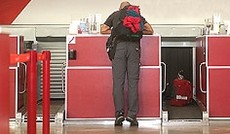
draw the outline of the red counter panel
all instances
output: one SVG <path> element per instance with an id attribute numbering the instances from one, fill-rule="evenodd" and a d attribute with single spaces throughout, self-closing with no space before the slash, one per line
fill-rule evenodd
<path id="1" fill-rule="evenodd" d="M 229 52 L 230 48 L 230 36 L 208 36 L 208 66 L 230 66 L 230 56 Z"/>
<path id="2" fill-rule="evenodd" d="M 80 36 L 75 38 L 76 42 L 76 44 L 70 45 L 67 46 L 69 47 L 67 48 L 76 50 L 76 60 L 69 60 L 68 66 L 80 66 L 78 65 L 87 66 L 98 66 L 102 65 L 106 66 L 111 65 L 111 63 L 107 56 L 105 45 L 108 36 Z"/>
<path id="3" fill-rule="evenodd" d="M 226 69 L 220 69 L 214 68 L 216 69 L 209 69 L 209 93 L 210 117 L 230 117 L 230 106 L 229 108 L 230 100 L 230 90 L 229 86 L 230 78 L 230 68 Z"/>
<path id="4" fill-rule="evenodd" d="M 68 83 L 67 88 L 67 118 L 114 118 L 114 107 L 112 93 L 112 73 L 110 68 L 104 69 L 98 69 L 68 69 L 67 74 L 68 72 L 67 79 Z M 139 85 L 139 99 L 140 109 L 138 117 L 145 117 L 160 118 L 160 68 L 142 68 L 141 71 Z"/>
<path id="5" fill-rule="evenodd" d="M 106 39 L 107 41 L 108 36 L 77 36 L 73 39 L 75 39 L 75 43 L 73 44 L 69 44 L 67 49 L 71 49 L 76 50 L 76 60 L 69 60 L 68 62 L 68 66 L 110 66 L 111 64 L 110 60 L 108 58 L 105 47 Z M 144 67 L 144 65 L 151 66 L 159 66 L 160 62 L 159 60 L 160 46 L 160 37 L 158 36 L 144 36 L 141 40 L 141 63 Z"/>
<path id="6" fill-rule="evenodd" d="M 68 73 L 68 77 L 67 79 L 68 83 L 67 88 L 67 118 L 98 118 L 113 117 L 114 115 L 112 92 L 112 82 L 111 69 L 89 69 L 91 70 L 86 69 L 82 70 L 83 69 L 69 69 L 67 73 Z"/>
<path id="7" fill-rule="evenodd" d="M 141 65 L 146 66 L 160 66 L 160 62 L 162 62 L 158 60 L 160 60 L 160 54 L 161 50 L 160 49 L 161 45 L 160 36 L 144 36 L 141 40 Z"/>
<path id="8" fill-rule="evenodd" d="M 230 36 L 214 35 L 207 35 L 209 36 L 204 36 L 202 40 L 204 42 L 198 42 L 203 45 L 197 47 L 196 51 L 197 53 L 196 58 L 197 56 L 197 84 L 197 98 L 203 102 L 207 106 L 210 118 L 230 118 L 230 107 L 228 106 L 230 102 L 229 86 L 230 76 L 230 52 L 229 54 L 230 47 L 229 42 L 230 44 Z M 199 79 L 200 71 L 199 73 L 200 66 L 199 66 L 201 62 L 205 62 L 207 64 L 202 66 L 202 84 L 203 90 L 207 90 L 207 95 L 200 92 L 200 80 L 199 82 L 200 78 Z M 205 55 L 205 60 L 204 58 Z"/>
<path id="9" fill-rule="evenodd" d="M 142 68 L 140 73 L 139 88 L 139 107 L 140 105 L 138 117 L 149 117 L 160 118 L 160 90 L 160 68 Z"/>

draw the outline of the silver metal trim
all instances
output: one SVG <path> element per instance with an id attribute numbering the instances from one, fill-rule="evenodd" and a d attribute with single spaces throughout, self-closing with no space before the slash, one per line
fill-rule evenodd
<path id="1" fill-rule="evenodd" d="M 223 117 L 224 118 L 218 117 L 209 117 L 209 120 L 222 120 L 220 121 L 228 120 L 229 122 L 230 118 L 229 116 L 229 118 Z"/>
<path id="2" fill-rule="evenodd" d="M 25 68 L 25 76 L 24 83 L 28 82 L 27 81 L 27 76 L 26 78 L 27 74 L 27 66 L 24 62 L 20 62 L 20 64 L 22 64 Z M 22 94 L 26 92 L 26 88 L 27 84 L 24 84 L 24 90 L 22 92 L 18 91 L 20 95 L 21 94 Z"/>
<path id="3" fill-rule="evenodd" d="M 162 114 L 163 114 L 162 119 L 163 124 L 164 123 L 169 121 L 168 116 L 168 111 L 163 111 Z"/>
<path id="4" fill-rule="evenodd" d="M 199 72 L 199 77 L 200 85 L 199 83 L 200 91 L 205 94 L 208 92 L 206 91 L 204 91 L 202 85 L 202 66 L 207 64 L 205 63 L 207 62 L 202 62 L 199 67 L 200 73 Z"/>
<path id="5" fill-rule="evenodd" d="M 16 71 L 17 67 L 9 67 L 10 70 L 14 70 L 15 69 Z"/>
<path id="6" fill-rule="evenodd" d="M 166 89 L 167 83 L 167 67 L 166 63 L 162 62 L 161 63 L 164 67 L 165 68 L 164 71 L 164 86 L 162 91 L 160 92 L 164 93 Z"/>
<path id="7" fill-rule="evenodd" d="M 66 62 L 63 62 L 61 70 L 62 72 L 62 78 L 61 76 L 62 80 L 62 87 L 61 85 L 62 88 L 61 89 L 63 93 L 65 93 L 64 84 L 64 70 L 66 67 Z"/>
<path id="8" fill-rule="evenodd" d="M 206 66 L 210 65 L 209 64 L 208 57 L 209 54 L 207 53 L 209 53 L 208 48 L 209 47 L 208 44 L 208 36 L 205 36 L 204 43 L 206 45 L 202 46 L 205 47 L 206 50 L 204 51 L 206 52 L 205 56 Z"/>
<path id="9" fill-rule="evenodd" d="M 206 72 L 207 70 L 206 77 L 206 89 L 207 87 L 206 92 L 206 104 L 207 110 L 206 111 L 208 116 L 209 116 L 210 110 L 209 106 L 210 108 L 209 104 L 210 105 L 209 99 L 210 101 L 209 96 L 210 98 L 209 93 L 209 71 L 208 67 L 209 63 L 208 64 L 209 60 L 208 62 L 208 54 L 209 56 L 208 52 L 209 54 L 208 50 L 208 46 L 209 48 L 208 43 L 208 36 L 205 36 L 205 41 L 204 39 L 205 43 L 205 46 L 203 46 L 207 49 L 205 50 L 206 52 L 206 56 L 205 54 L 206 61 L 205 59 L 207 68 Z"/>
<path id="10" fill-rule="evenodd" d="M 206 125 L 204 126 L 209 125 L 207 123 L 202 121 L 203 120 L 197 119 L 176 119 L 174 120 L 170 120 L 167 122 L 163 122 L 162 125 L 165 126 L 181 126 L 179 125 L 187 126 L 202 125 Z"/>
<path id="11" fill-rule="evenodd" d="M 112 66 L 69 66 L 71 67 L 66 67 L 66 69 L 88 69 L 86 70 L 91 69 L 112 69 Z M 143 69 L 141 68 L 147 68 L 151 69 L 156 68 L 154 69 L 162 68 L 159 66 L 142 66 L 139 68 Z"/>
<path id="12" fill-rule="evenodd" d="M 65 121 L 67 119 L 67 115 L 68 111 L 67 107 L 68 97 L 67 96 L 68 92 L 67 79 L 67 72 L 68 68 L 67 67 L 69 66 L 65 65 L 67 66 L 65 69 L 65 114 L 64 112 L 65 116 Z"/>
<path id="13" fill-rule="evenodd" d="M 193 88 L 193 99 L 196 100 L 196 48 L 195 47 L 191 50 L 193 50 L 193 86 L 192 84 Z"/>
<path id="14" fill-rule="evenodd" d="M 161 46 L 164 47 L 196 47 L 196 43 L 192 42 L 187 42 L 189 41 L 185 42 L 179 42 L 181 41 L 175 42 L 169 42 L 163 41 Z"/>
<path id="15" fill-rule="evenodd" d="M 208 66 L 209 69 L 230 69 L 230 66 Z"/>
<path id="16" fill-rule="evenodd" d="M 113 125 L 114 127 L 114 122 L 115 118 L 89 118 L 91 119 L 87 118 L 71 118 L 73 119 L 65 120 L 64 122 L 65 126 L 67 124 L 87 125 L 91 124 L 98 125 Z M 139 123 L 139 126 L 137 127 L 152 127 L 154 125 L 158 125 L 160 126 L 162 122 L 160 118 L 137 118 Z M 129 125 L 131 124 L 127 121 L 124 121 L 123 124 L 123 126 Z"/>
<path id="17" fill-rule="evenodd" d="M 54 121 L 56 125 L 62 126 L 64 122 L 64 110 L 65 112 L 64 108 L 64 104 L 58 111 L 55 115 L 55 117 Z"/>
<path id="18" fill-rule="evenodd" d="M 88 69 L 86 70 L 91 69 L 112 69 L 112 66 L 70 66 L 65 68 L 70 69 Z"/>
<path id="19" fill-rule="evenodd" d="M 202 120 L 203 122 L 208 124 L 209 122 L 209 115 L 207 111 L 203 111 L 202 114 Z"/>
<path id="20" fill-rule="evenodd" d="M 162 109 L 163 105 L 162 92 L 161 93 L 162 89 L 162 83 L 161 85 L 162 81 L 162 70 L 160 62 L 161 64 L 161 46 L 162 42 L 161 39 L 161 35 L 157 35 L 159 40 L 159 45 L 158 43 L 159 47 L 159 56 L 158 54 L 159 58 L 159 62 L 158 66 L 159 64 L 160 73 L 159 80 L 160 78 L 159 83 L 159 88 L 160 86 L 159 93 L 159 97 L 160 95 L 159 99 L 161 99 L 159 101 L 160 105 L 159 103 L 160 109 L 159 108 L 160 111 L 159 112 L 160 116 L 159 114 L 161 120 L 162 118 Z"/>

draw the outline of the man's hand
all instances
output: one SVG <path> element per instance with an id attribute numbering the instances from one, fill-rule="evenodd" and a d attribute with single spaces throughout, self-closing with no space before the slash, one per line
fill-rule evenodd
<path id="1" fill-rule="evenodd" d="M 152 35 L 154 33 L 153 29 L 149 23 L 145 23 L 144 26 L 143 34 L 148 35 Z"/>
<path id="2" fill-rule="evenodd" d="M 110 27 L 104 24 L 102 24 L 101 28 L 101 32 L 100 30 L 101 34 L 111 34 L 111 31 Z"/>

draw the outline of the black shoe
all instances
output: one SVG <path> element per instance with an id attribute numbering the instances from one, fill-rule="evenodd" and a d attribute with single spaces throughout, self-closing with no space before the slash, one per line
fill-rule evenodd
<path id="1" fill-rule="evenodd" d="M 136 118 L 137 117 L 132 117 L 128 116 L 126 119 L 129 123 L 130 121 L 130 126 L 138 126 L 138 122 Z"/>
<path id="2" fill-rule="evenodd" d="M 116 115 L 115 126 L 122 126 L 124 124 L 122 123 L 125 119 L 124 118 L 124 113 L 122 112 L 118 112 Z"/>

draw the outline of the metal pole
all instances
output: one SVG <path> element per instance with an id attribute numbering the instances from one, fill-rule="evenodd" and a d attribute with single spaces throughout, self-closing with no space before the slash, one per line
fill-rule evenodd
<path id="1" fill-rule="evenodd" d="M 43 57 L 44 55 L 43 61 L 42 59 L 43 63 L 43 134 L 50 134 L 50 121 L 49 123 L 50 115 L 50 59 L 51 55 L 49 51 L 43 51 L 42 54 Z"/>
<path id="2" fill-rule="evenodd" d="M 29 52 L 30 56 L 30 60 L 26 63 L 28 63 L 28 87 L 27 92 L 28 90 L 27 105 L 28 116 L 27 127 L 27 133 L 30 134 L 36 134 L 36 107 L 37 95 L 36 97 L 37 91 L 37 64 L 36 66 L 37 60 L 37 52 L 35 51 L 31 51 Z"/>

